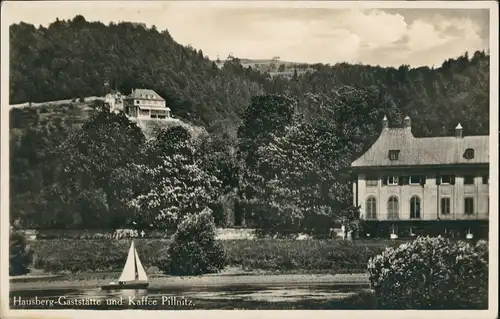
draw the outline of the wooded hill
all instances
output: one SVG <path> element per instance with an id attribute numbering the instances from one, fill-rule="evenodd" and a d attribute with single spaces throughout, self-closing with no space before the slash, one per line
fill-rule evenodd
<path id="1" fill-rule="evenodd" d="M 242 113 L 254 95 L 275 93 L 279 94 L 288 93 L 301 98 L 308 93 L 326 93 L 336 86 L 348 85 L 358 87 L 377 86 L 379 90 L 388 94 L 402 114 L 409 114 L 412 118 L 416 135 L 440 135 L 451 131 L 458 122 L 462 123 L 466 134 L 488 134 L 489 94 L 489 56 L 482 52 L 475 52 L 471 58 L 468 54 L 444 62 L 440 68 L 434 69 L 423 67 L 414 69 L 407 66 L 396 68 L 344 64 L 329 65 L 317 64 L 311 66 L 316 70 L 291 81 L 279 78 L 271 80 L 269 76 L 251 68 L 244 68 L 237 58 L 227 61 L 222 69 L 203 55 L 203 51 L 180 45 L 171 37 L 167 30 L 159 32 L 155 27 L 148 29 L 141 24 L 126 22 L 107 26 L 99 22 L 88 22 L 80 15 L 70 21 L 58 20 L 46 28 L 23 23 L 10 26 L 10 39 L 11 43 L 10 104 L 29 102 L 39 102 L 86 96 L 103 96 L 108 90 L 105 83 L 124 92 L 143 87 L 152 88 L 165 98 L 174 114 L 196 124 L 202 124 L 210 130 L 211 126 L 237 127 Z"/>

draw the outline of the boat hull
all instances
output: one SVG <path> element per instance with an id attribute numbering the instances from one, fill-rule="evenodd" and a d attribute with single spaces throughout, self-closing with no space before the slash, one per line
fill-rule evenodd
<path id="1" fill-rule="evenodd" d="M 148 288 L 149 284 L 148 282 L 125 282 L 123 283 L 112 283 L 105 285 L 104 285 L 100 288 L 103 290 L 115 290 L 134 289 L 144 289 Z"/>

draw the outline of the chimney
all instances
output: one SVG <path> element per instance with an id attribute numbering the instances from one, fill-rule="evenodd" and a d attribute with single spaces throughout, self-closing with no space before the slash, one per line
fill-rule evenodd
<path id="1" fill-rule="evenodd" d="M 455 129 L 455 134 L 456 138 L 462 138 L 463 136 L 463 128 L 459 122 Z"/>
<path id="2" fill-rule="evenodd" d="M 382 125 L 383 129 L 387 129 L 388 127 L 388 120 L 386 116 L 384 114 L 384 117 L 382 121 Z"/>
<path id="3" fill-rule="evenodd" d="M 406 116 L 404 119 L 404 125 L 405 131 L 410 132 L 411 132 L 411 120 L 409 116 Z"/>

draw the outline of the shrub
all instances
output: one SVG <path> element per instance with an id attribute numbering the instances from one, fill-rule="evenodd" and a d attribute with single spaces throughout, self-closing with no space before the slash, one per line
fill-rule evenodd
<path id="1" fill-rule="evenodd" d="M 81 103 L 85 102 L 85 98 L 84 97 L 80 97 L 79 99 L 79 103 L 80 101 Z"/>
<path id="2" fill-rule="evenodd" d="M 210 211 L 207 209 L 199 214 L 193 215 L 189 215 L 180 223 L 171 243 L 167 251 L 168 255 L 167 261 L 158 267 L 169 275 L 198 275 L 216 272 L 224 268 L 227 262 L 226 254 L 222 245 L 219 241 L 215 239 L 216 235 L 215 230 L 215 224 Z"/>
<path id="3" fill-rule="evenodd" d="M 453 241 L 443 238 L 421 237 L 412 242 L 403 244 L 396 248 L 386 248 L 383 253 L 369 260 L 368 269 L 370 282 L 377 295 L 380 308 L 447 309 L 466 308 L 470 309 L 487 308 L 488 280 L 488 258 L 487 245 L 479 243 L 475 247 L 465 241 Z"/>
<path id="4" fill-rule="evenodd" d="M 376 256 L 377 254 L 382 252 L 384 247 L 378 246 L 370 246 L 347 241 L 333 240 L 306 240 L 259 239 L 255 240 L 235 240 L 226 243 L 227 251 L 229 258 L 229 264 L 236 266 L 240 266 L 247 270 L 256 270 L 283 271 L 298 270 L 310 272 L 319 272 L 323 273 L 326 269 L 329 273 L 362 273 L 366 272 L 366 265 L 370 257 Z"/>
<path id="5" fill-rule="evenodd" d="M 13 229 L 10 234 L 9 251 L 10 252 L 9 259 L 9 276 L 21 275 L 25 274 L 29 272 L 29 267 L 33 260 L 33 252 L 27 243 L 27 240 L 24 234 L 21 230 Z"/>

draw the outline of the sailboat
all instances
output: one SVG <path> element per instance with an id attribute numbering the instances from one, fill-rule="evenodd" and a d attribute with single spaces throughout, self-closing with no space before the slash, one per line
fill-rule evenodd
<path id="1" fill-rule="evenodd" d="M 126 262 L 120 277 L 119 276 L 118 282 L 110 282 L 109 284 L 102 286 L 102 290 L 129 289 L 143 289 L 147 288 L 149 284 L 147 275 L 137 253 L 135 248 L 134 241 L 132 241 L 128 254 Z"/>

